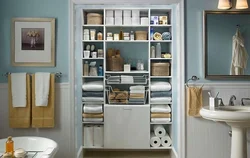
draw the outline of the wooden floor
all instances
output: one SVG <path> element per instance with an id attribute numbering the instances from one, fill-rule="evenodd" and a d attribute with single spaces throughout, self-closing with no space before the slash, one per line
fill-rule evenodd
<path id="1" fill-rule="evenodd" d="M 89 151 L 85 151 L 85 153 L 84 158 L 171 158 L 170 153 L 169 151 L 105 151 L 87 150 Z"/>

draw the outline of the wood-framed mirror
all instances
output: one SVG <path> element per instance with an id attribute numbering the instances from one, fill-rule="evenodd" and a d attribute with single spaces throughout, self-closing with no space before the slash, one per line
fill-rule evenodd
<path id="1" fill-rule="evenodd" d="M 206 79 L 250 79 L 250 16 L 250 11 L 217 11 L 205 10 L 203 13 L 203 39 L 204 71 L 204 75 Z"/>

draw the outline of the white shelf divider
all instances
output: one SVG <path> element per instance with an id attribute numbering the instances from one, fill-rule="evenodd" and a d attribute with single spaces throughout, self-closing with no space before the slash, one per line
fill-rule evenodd
<path id="1" fill-rule="evenodd" d="M 113 27 L 111 28 L 116 27 L 120 27 L 118 28 L 123 27 L 149 27 L 149 25 L 104 25 L 108 28 L 109 27 Z"/>
<path id="2" fill-rule="evenodd" d="M 88 41 L 88 43 L 95 42 L 104 42 L 104 40 L 84 40 L 82 41 L 87 43 Z"/>
<path id="3" fill-rule="evenodd" d="M 120 71 L 107 71 L 104 73 L 113 74 L 130 74 L 143 73 L 149 73 L 149 71 L 132 71 L 128 72 Z"/>
<path id="4" fill-rule="evenodd" d="M 104 78 L 104 76 L 82 76 L 82 78 Z"/>
<path id="5" fill-rule="evenodd" d="M 152 60 L 172 60 L 172 58 L 149 58 Z"/>
<path id="6" fill-rule="evenodd" d="M 172 78 L 172 76 L 150 76 L 150 78 Z"/>
<path id="7" fill-rule="evenodd" d="M 172 25 L 152 25 L 151 23 L 150 27 L 172 27 Z"/>
<path id="8" fill-rule="evenodd" d="M 104 58 L 81 58 L 84 60 L 104 60 Z"/>
<path id="9" fill-rule="evenodd" d="M 173 41 L 171 40 L 150 40 L 150 42 L 151 42 L 154 43 L 152 42 L 161 43 L 171 43 Z"/>
<path id="10" fill-rule="evenodd" d="M 106 43 L 147 43 L 150 41 L 146 40 L 114 40 L 110 41 L 112 40 L 108 41 L 106 39 Z"/>

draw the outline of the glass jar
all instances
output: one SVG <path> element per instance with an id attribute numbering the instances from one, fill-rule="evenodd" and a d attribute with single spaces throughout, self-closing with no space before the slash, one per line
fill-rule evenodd
<path id="1" fill-rule="evenodd" d="M 142 71 L 144 70 L 144 64 L 142 60 L 138 60 L 137 63 L 137 70 Z"/>
<path id="2" fill-rule="evenodd" d="M 97 67 L 95 66 L 90 66 L 89 76 L 98 76 Z"/>

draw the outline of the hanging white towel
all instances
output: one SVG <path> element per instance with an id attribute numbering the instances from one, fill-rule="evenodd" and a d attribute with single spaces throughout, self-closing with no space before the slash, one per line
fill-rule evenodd
<path id="1" fill-rule="evenodd" d="M 244 40 L 238 28 L 236 32 L 236 33 L 233 37 L 233 43 L 232 48 L 233 46 L 232 53 L 232 60 L 231 64 L 230 75 L 244 75 L 244 69 L 246 69 L 248 57 L 248 55 L 244 45 Z"/>
<path id="2" fill-rule="evenodd" d="M 26 96 L 27 98 L 26 91 L 26 73 L 12 73 L 11 76 L 11 87 L 12 97 L 12 101 L 13 107 L 26 107 Z"/>
<path id="3" fill-rule="evenodd" d="M 47 106 L 48 104 L 49 89 L 50 85 L 50 73 L 35 73 L 35 96 L 36 106 Z"/>

